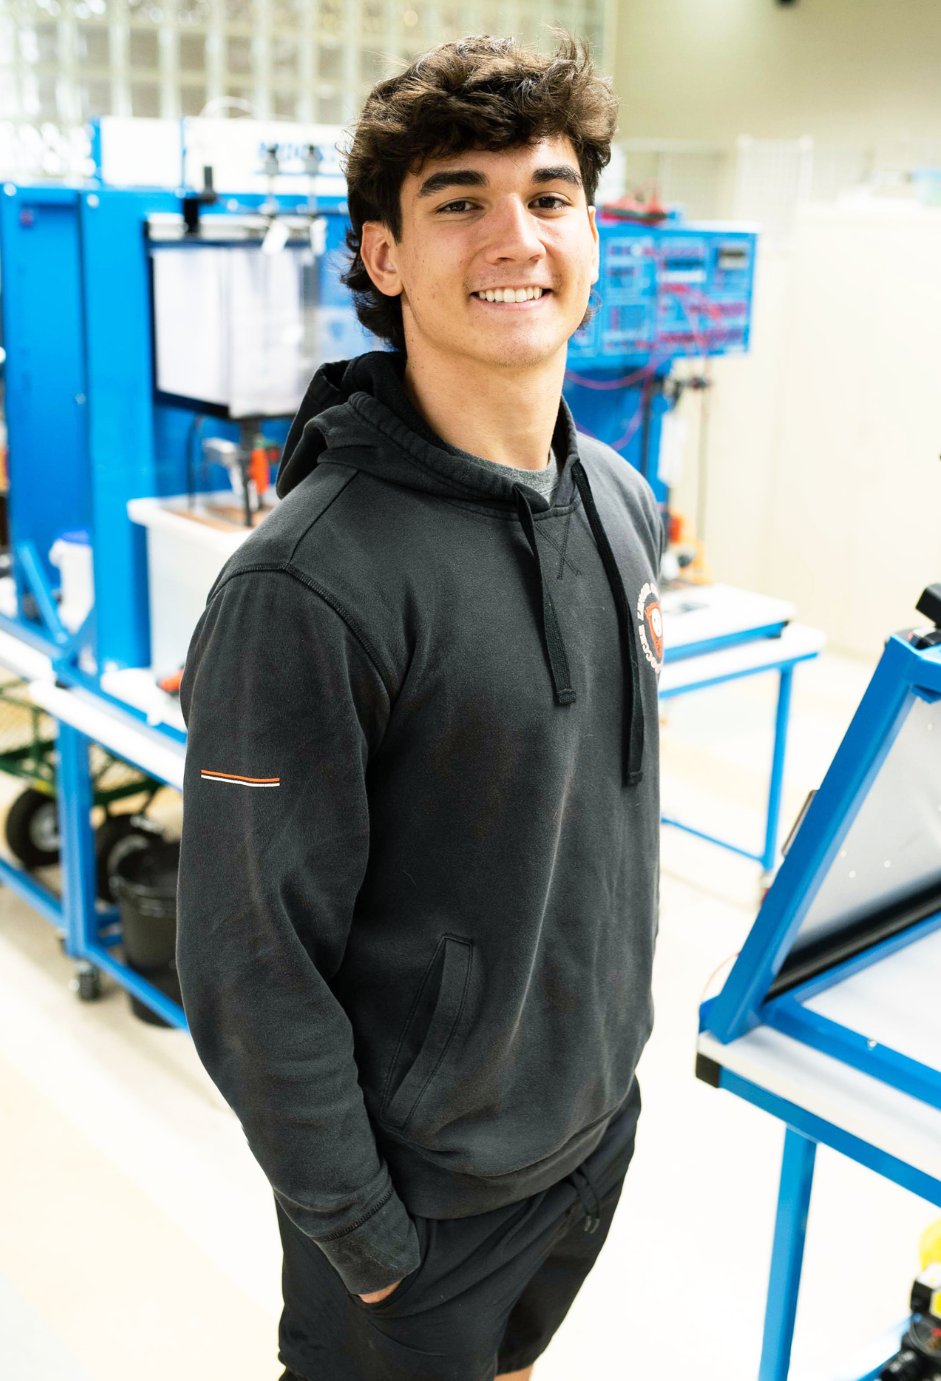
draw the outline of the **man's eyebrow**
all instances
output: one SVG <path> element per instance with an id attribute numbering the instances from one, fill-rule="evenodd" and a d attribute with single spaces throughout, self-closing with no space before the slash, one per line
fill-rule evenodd
<path id="1" fill-rule="evenodd" d="M 582 187 L 582 180 L 578 172 L 570 165 L 558 165 L 560 166 L 538 168 L 533 172 L 532 181 L 537 184 L 542 184 L 558 180 L 567 182 L 577 187 Z"/>
<path id="2" fill-rule="evenodd" d="M 421 184 L 418 193 L 419 197 L 430 196 L 451 187 L 478 187 L 487 185 L 488 180 L 482 172 L 471 169 L 457 169 L 455 170 L 444 170 L 431 175 Z"/>

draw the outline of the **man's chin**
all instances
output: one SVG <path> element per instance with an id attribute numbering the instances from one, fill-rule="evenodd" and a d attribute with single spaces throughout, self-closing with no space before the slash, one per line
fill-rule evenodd
<path id="1" fill-rule="evenodd" d="M 537 368 L 558 359 L 559 352 L 567 347 L 567 339 L 536 337 L 514 332 L 493 332 L 482 338 L 478 335 L 468 340 L 463 346 L 463 352 L 471 356 L 481 363 L 496 368 Z"/>

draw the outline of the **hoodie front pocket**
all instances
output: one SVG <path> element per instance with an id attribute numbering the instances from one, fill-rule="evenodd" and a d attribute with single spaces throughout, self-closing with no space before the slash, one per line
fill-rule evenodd
<path id="1" fill-rule="evenodd" d="M 402 1130 L 408 1125 L 444 1059 L 458 1026 L 465 1003 L 471 963 L 472 941 L 447 934 L 440 939 L 433 957 L 426 971 L 397 1048 L 389 1083 L 379 1116 L 387 1125 Z M 392 1081 L 417 1040 L 421 1041 L 412 1061 L 396 1086 Z M 432 999 L 434 1003 L 423 1039 L 420 1034 L 423 1015 L 427 1013 Z M 433 1000 L 434 985 L 438 978 L 437 995 Z"/>

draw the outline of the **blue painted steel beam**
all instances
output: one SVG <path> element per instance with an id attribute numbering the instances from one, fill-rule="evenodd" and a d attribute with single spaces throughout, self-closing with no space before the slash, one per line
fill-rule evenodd
<path id="1" fill-rule="evenodd" d="M 53 591 L 34 543 L 27 539 L 16 544 L 14 549 L 16 561 L 19 571 L 35 601 L 44 624 L 53 642 L 61 647 L 69 641 L 69 635 L 61 621 Z"/>
<path id="2" fill-rule="evenodd" d="M 89 764 L 89 739 L 65 721 L 58 721 L 57 799 L 60 825 L 63 892 L 63 909 L 66 932 L 66 950 L 73 958 L 82 959 L 98 940 L 97 895 L 97 870 L 91 816 L 93 793 Z"/>
<path id="3" fill-rule="evenodd" d="M 936 1206 L 941 1207 L 941 1181 L 828 1122 L 814 1114 L 723 1067 L 720 1073 L 719 1087 L 740 1097 L 785 1122 L 796 1131 L 819 1144 L 824 1144 Z"/>
<path id="4" fill-rule="evenodd" d="M 144 977 L 113 957 L 107 948 L 100 944 L 91 944 L 84 956 L 116 980 L 122 987 L 172 1025 L 183 1030 L 189 1030 L 182 1007 L 164 994 Z"/>
<path id="5" fill-rule="evenodd" d="M 773 870 L 777 856 L 777 849 L 780 826 L 780 815 L 793 675 L 793 668 L 783 666 L 780 671 L 779 688 L 776 709 L 774 744 L 771 777 L 769 789 L 764 850 L 762 860 L 764 870 L 767 874 Z"/>
<path id="6" fill-rule="evenodd" d="M 664 663 L 674 663 L 693 657 L 759 640 L 780 637 L 786 625 L 782 620 L 773 624 L 717 637 L 694 643 L 685 644 L 675 647 L 667 645 L 664 652 Z"/>
<path id="7" fill-rule="evenodd" d="M 661 815 L 661 823 L 681 830 L 705 841 L 711 843 L 752 861 L 760 863 L 763 861 L 763 855 L 743 848 L 733 843 L 695 828 L 671 817 Z"/>
<path id="8" fill-rule="evenodd" d="M 101 912 L 97 910 L 97 877 L 94 835 L 91 822 L 93 792 L 89 762 L 90 741 L 85 735 L 63 721 L 59 721 L 58 803 L 62 838 L 63 903 L 67 951 L 73 958 L 89 962 L 112 976 L 126 989 L 173 1025 L 186 1029 L 186 1020 L 181 1007 L 163 994 L 149 981 L 113 957 L 107 946 L 116 941 L 110 934 L 104 941 L 99 933 L 101 926 L 114 927 L 114 908 Z"/>
<path id="9" fill-rule="evenodd" d="M 45 919 L 58 929 L 63 927 L 64 919 L 61 901 L 55 894 L 34 879 L 24 870 L 0 858 L 0 881 L 12 891 L 40 913 Z"/>
<path id="10" fill-rule="evenodd" d="M 816 652 L 802 658 L 792 659 L 785 663 L 738 673 L 733 677 L 719 677 L 709 684 L 720 684 L 725 680 L 777 669 L 780 679 L 776 709 L 774 743 L 766 819 L 764 844 L 761 853 L 749 850 L 667 816 L 661 816 L 661 823 L 677 828 L 752 861 L 760 863 L 767 874 L 773 870 L 777 857 L 777 846 L 780 827 L 780 816 L 793 672 L 798 661 L 816 657 Z M 663 694 L 662 699 L 701 687 L 681 687 Z"/>
<path id="11" fill-rule="evenodd" d="M 747 677 L 773 671 L 780 671 L 791 668 L 804 661 L 814 660 L 820 653 L 814 651 L 780 661 L 775 661 L 755 667 L 747 667 L 737 671 L 708 676 L 699 681 L 662 689 L 658 693 L 661 700 L 672 698 L 686 693 L 708 688 Z"/>
<path id="12" fill-rule="evenodd" d="M 941 665 L 920 654 L 896 635 L 890 638 L 865 695 L 781 867 L 726 984 L 710 1010 L 710 1030 L 720 1041 L 729 1042 L 760 1022 L 759 1009 L 771 983 L 788 954 L 797 931 L 910 710 L 914 695 L 913 677 L 923 678 L 931 690 L 935 679 L 941 687 Z"/>
<path id="13" fill-rule="evenodd" d="M 758 1381 L 786 1381 L 790 1366 L 790 1358 L 796 1314 L 816 1151 L 816 1143 L 788 1126 L 785 1138 L 760 1367 Z"/>
<path id="14" fill-rule="evenodd" d="M 796 1040 L 893 1087 L 905 1094 L 941 1110 L 941 1072 L 805 1007 L 788 993 L 762 1007 L 762 1018 L 767 1025 Z"/>

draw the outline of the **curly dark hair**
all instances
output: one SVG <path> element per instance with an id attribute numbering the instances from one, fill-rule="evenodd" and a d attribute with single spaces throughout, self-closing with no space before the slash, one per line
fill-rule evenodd
<path id="1" fill-rule="evenodd" d="M 496 151 L 531 144 L 546 137 L 567 136 L 577 157 L 588 204 L 593 203 L 600 173 L 609 161 L 611 140 L 616 126 L 617 102 L 609 81 L 596 71 L 586 47 L 565 34 L 553 55 L 520 46 L 511 38 L 496 38 L 484 35 L 442 44 L 427 52 L 399 74 L 376 85 L 366 100 L 345 159 L 351 227 L 346 238 L 352 258 L 342 280 L 351 289 L 359 321 L 371 332 L 403 352 L 405 344 L 400 297 L 383 295 L 372 283 L 360 255 L 362 225 L 367 221 L 379 221 L 398 239 L 402 228 L 400 192 L 406 175 L 432 158 L 452 156 L 473 149 Z"/>

